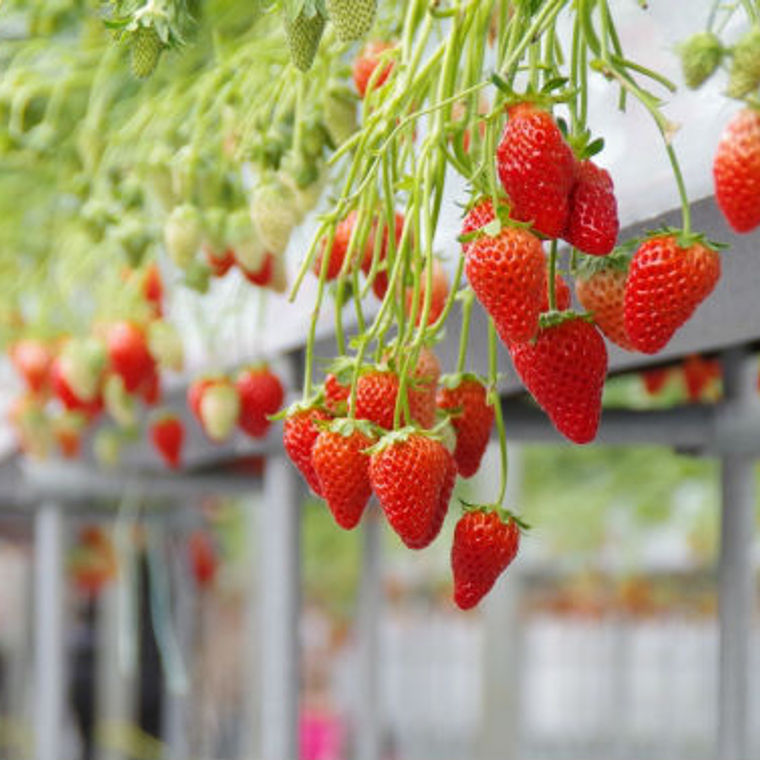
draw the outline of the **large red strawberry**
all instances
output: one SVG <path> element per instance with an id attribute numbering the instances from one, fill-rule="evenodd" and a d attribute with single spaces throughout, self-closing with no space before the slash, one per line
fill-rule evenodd
<path id="1" fill-rule="evenodd" d="M 150 426 L 150 435 L 152 443 L 168 467 L 172 469 L 179 469 L 182 448 L 184 440 L 184 428 L 178 417 L 172 414 L 167 414 L 155 419 Z"/>
<path id="2" fill-rule="evenodd" d="M 312 451 L 312 466 L 319 480 L 321 493 L 338 525 L 347 530 L 353 529 L 359 522 L 372 492 L 369 477 L 369 455 L 365 452 L 374 442 L 354 424 L 346 424 L 346 420 L 336 423 L 328 430 L 324 430 L 318 435 Z"/>
<path id="3" fill-rule="evenodd" d="M 387 444 L 371 455 L 370 464 L 370 478 L 372 487 L 391 526 L 408 548 L 420 548 L 429 543 L 440 505 L 442 491 L 447 474 L 446 459 L 441 453 L 442 443 L 423 434 L 412 433 L 397 438 L 389 437 Z"/>
<path id="4" fill-rule="evenodd" d="M 393 429 L 394 414 L 399 388 L 399 379 L 396 373 L 389 370 L 373 369 L 361 375 L 357 381 L 356 394 L 356 418 L 369 420 L 380 427 L 389 430 Z"/>
<path id="5" fill-rule="evenodd" d="M 393 47 L 390 43 L 374 41 L 367 44 L 361 51 L 355 60 L 353 66 L 353 80 L 359 95 L 364 99 L 371 84 L 373 89 L 381 87 L 387 80 L 393 70 L 393 63 L 389 61 L 377 75 L 375 73 L 383 53 Z"/>
<path id="6" fill-rule="evenodd" d="M 576 292 L 579 302 L 593 317 L 596 324 L 610 340 L 627 351 L 635 350 L 626 332 L 624 318 L 624 305 L 627 274 L 627 263 L 609 262 L 609 266 L 595 266 L 581 273 L 576 280 Z M 609 260 L 605 259 L 605 265 Z"/>
<path id="7" fill-rule="evenodd" d="M 523 228 L 506 226 L 494 237 L 483 235 L 472 242 L 466 254 L 465 270 L 471 286 L 477 297 L 492 318 L 501 338 L 506 344 L 530 340 L 536 334 L 546 279 L 546 260 L 540 241 L 530 232 Z"/>
<path id="8" fill-rule="evenodd" d="M 721 265 L 719 253 L 699 241 L 684 247 L 680 245 L 677 237 L 671 233 L 650 238 L 641 244 L 632 259 L 625 291 L 625 329 L 634 348 L 644 353 L 657 353 L 667 344 L 674 333 L 689 319 L 700 304 L 713 290 L 720 277 Z"/>
<path id="9" fill-rule="evenodd" d="M 149 350 L 146 336 L 142 329 L 133 323 L 126 321 L 121 321 L 110 326 L 106 335 L 106 340 L 110 363 L 112 370 L 123 378 L 125 389 L 130 393 L 135 392 L 154 370 L 154 361 Z"/>
<path id="10" fill-rule="evenodd" d="M 452 425 L 456 434 L 456 445 L 454 456 L 459 474 L 465 478 L 472 477 L 478 470 L 489 441 L 494 420 L 494 406 L 489 402 L 487 389 L 480 380 L 473 376 L 464 375 L 455 386 L 442 388 L 438 393 L 437 401 L 438 407 L 450 414 Z"/>
<path id="11" fill-rule="evenodd" d="M 530 393 L 547 414 L 559 432 L 577 444 L 588 443 L 595 438 L 601 414 L 601 401 L 607 366 L 607 353 L 604 341 L 594 326 L 581 317 L 567 313 L 559 323 L 550 323 L 541 329 L 535 341 L 512 345 L 510 350 L 515 369 Z"/>
<path id="12" fill-rule="evenodd" d="M 572 152 L 550 113 L 529 103 L 521 103 L 509 109 L 509 118 L 497 151 L 497 166 L 502 185 L 510 200 L 512 217 L 522 222 L 530 222 L 537 231 L 551 238 L 560 237 L 567 226 L 570 204 L 570 194 L 575 183 L 575 160 Z"/>
<path id="13" fill-rule="evenodd" d="M 727 221 L 736 232 L 745 233 L 752 231 L 760 224 L 760 111 L 753 108 L 745 108 L 737 113 L 729 122 L 722 133 L 714 159 L 713 168 L 716 200 Z"/>
<path id="14" fill-rule="evenodd" d="M 584 253 L 597 256 L 605 256 L 614 249 L 619 231 L 619 222 L 613 182 L 608 172 L 589 160 L 576 164 L 576 181 L 570 197 L 570 209 L 568 222 L 562 237 L 570 244 Z"/>
<path id="15" fill-rule="evenodd" d="M 53 356 L 47 345 L 41 341 L 32 339 L 26 339 L 20 341 L 13 346 L 10 353 L 11 359 L 15 368 L 21 376 L 29 389 L 33 393 L 41 393 L 47 384 Z"/>
<path id="16" fill-rule="evenodd" d="M 488 509 L 473 509 L 467 511 L 459 520 L 455 529 L 451 555 L 451 562 L 454 581 L 454 598 L 458 607 L 463 610 L 472 609 L 490 591 L 498 578 L 507 568 L 515 558 L 519 549 L 520 531 L 516 522 L 508 516 L 505 521 L 496 511 Z"/>
<path id="17" fill-rule="evenodd" d="M 322 496 L 319 480 L 312 463 L 312 451 L 320 431 L 316 423 L 328 421 L 332 418 L 329 413 L 318 407 L 310 407 L 295 410 L 287 415 L 284 422 L 283 443 L 288 456 L 301 473 L 311 489 L 318 496 Z"/>
<path id="18" fill-rule="evenodd" d="M 432 278 L 432 284 L 429 310 L 426 323 L 430 325 L 438 320 L 445 308 L 449 293 L 449 285 L 446 273 L 442 265 L 438 260 L 434 260 Z M 415 325 L 419 326 L 424 308 L 427 290 L 427 271 L 423 269 L 415 316 Z M 406 315 L 411 318 L 414 302 L 414 290 L 410 285 L 406 292 Z"/>
<path id="19" fill-rule="evenodd" d="M 266 366 L 246 368 L 238 374 L 235 382 L 240 399 L 240 413 L 238 424 L 241 429 L 253 438 L 260 438 L 265 436 L 271 425 L 271 421 L 267 418 L 279 411 L 284 399 L 284 389 L 278 377 Z"/>

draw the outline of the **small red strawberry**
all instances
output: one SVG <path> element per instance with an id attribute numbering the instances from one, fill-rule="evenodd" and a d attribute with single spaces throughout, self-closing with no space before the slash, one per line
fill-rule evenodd
<path id="1" fill-rule="evenodd" d="M 433 267 L 431 296 L 427 324 L 430 325 L 436 322 L 443 312 L 449 295 L 449 282 L 445 271 L 442 265 L 438 260 L 434 260 Z M 421 283 L 415 320 L 415 325 L 419 326 L 424 308 L 427 289 L 427 272 L 423 270 L 421 278 Z M 406 315 L 410 318 L 413 310 L 414 291 L 413 287 L 408 287 L 406 293 Z"/>
<path id="2" fill-rule="evenodd" d="M 274 276 L 274 272 L 275 258 L 273 254 L 269 253 L 265 253 L 263 260 L 259 269 L 255 271 L 249 271 L 242 267 L 241 270 L 244 276 L 250 283 L 260 287 L 267 287 L 272 283 Z"/>
<path id="3" fill-rule="evenodd" d="M 644 385 L 646 393 L 650 396 L 654 396 L 658 395 L 668 381 L 670 374 L 669 368 L 665 367 L 654 367 L 641 372 L 640 375 Z"/>
<path id="4" fill-rule="evenodd" d="M 184 440 L 184 427 L 177 416 L 167 414 L 155 419 L 150 426 L 150 437 L 154 446 L 168 467 L 172 469 L 178 469 L 180 465 L 181 452 Z"/>
<path id="5" fill-rule="evenodd" d="M 303 409 L 298 409 L 286 416 L 284 423 L 283 441 L 285 450 L 293 463 L 301 473 L 311 489 L 318 496 L 322 496 L 319 480 L 312 463 L 312 451 L 320 431 L 315 422 L 326 421 L 332 419 L 329 413 L 317 407 L 311 407 Z"/>
<path id="6" fill-rule="evenodd" d="M 328 374 L 324 382 L 325 404 L 326 408 L 331 412 L 336 414 L 344 410 L 350 396 L 350 387 L 341 383 L 334 374 Z"/>
<path id="7" fill-rule="evenodd" d="M 218 553 L 213 541 L 207 532 L 199 529 L 195 531 L 190 535 L 188 543 L 189 560 L 192 573 L 196 583 L 201 588 L 206 588 L 214 582 L 219 564 Z"/>
<path id="8" fill-rule="evenodd" d="M 686 357 L 683 363 L 683 376 L 688 398 L 693 404 L 701 401 L 712 382 L 721 376 L 721 370 L 720 363 L 713 359 L 706 359 L 696 353 Z"/>
<path id="9" fill-rule="evenodd" d="M 395 373 L 389 370 L 371 370 L 359 376 L 356 389 L 356 419 L 367 419 L 385 430 L 392 430 L 396 403 L 399 389 L 399 378 Z"/>
<path id="10" fill-rule="evenodd" d="M 753 108 L 744 108 L 735 115 L 726 126 L 721 136 L 714 159 L 713 168 L 716 201 L 730 226 L 738 233 L 748 233 L 760 225 L 760 112 Z"/>
<path id="11" fill-rule="evenodd" d="M 284 399 L 284 389 L 279 379 L 267 366 L 255 368 L 248 368 L 239 373 L 235 382 L 240 398 L 240 415 L 238 424 L 241 429 L 253 438 L 260 438 L 265 436 L 271 425 L 271 421 L 267 417 L 279 411 Z"/>
<path id="12" fill-rule="evenodd" d="M 647 239 L 641 244 L 632 259 L 625 290 L 625 329 L 634 348 L 644 353 L 653 354 L 663 349 L 676 331 L 691 317 L 698 306 L 712 291 L 720 278 L 721 264 L 719 255 L 715 250 L 700 242 L 695 242 L 683 248 L 674 234 L 665 234 Z"/>
<path id="13" fill-rule="evenodd" d="M 389 437 L 387 444 L 372 454 L 370 461 L 370 478 L 372 487 L 391 526 L 408 548 L 421 548 L 429 543 L 439 510 L 444 482 L 447 478 L 446 458 L 441 452 L 443 443 L 420 433 L 408 433 L 399 438 Z"/>
<path id="14" fill-rule="evenodd" d="M 625 291 L 627 276 L 627 262 L 619 262 L 615 261 L 606 266 L 594 266 L 583 272 L 577 277 L 575 285 L 579 302 L 593 317 L 595 323 L 611 341 L 627 351 L 635 350 L 625 330 L 624 311 Z M 605 258 L 604 263 L 606 265 L 609 260 Z"/>
<path id="15" fill-rule="evenodd" d="M 387 80 L 393 70 L 393 63 L 389 61 L 377 75 L 375 73 L 383 53 L 393 47 L 390 43 L 374 41 L 367 44 L 358 55 L 353 64 L 353 80 L 359 95 L 364 99 L 371 84 L 373 89 L 381 87 Z"/>
<path id="16" fill-rule="evenodd" d="M 347 425 L 345 420 L 333 424 L 330 430 L 324 430 L 318 435 L 312 450 L 312 466 L 319 480 L 321 493 L 338 525 L 347 530 L 353 529 L 359 522 L 372 492 L 369 477 L 369 456 L 365 451 L 373 444 L 373 440 L 354 425 Z"/>
<path id="17" fill-rule="evenodd" d="M 11 349 L 10 356 L 14 366 L 32 393 L 38 394 L 42 392 L 47 384 L 51 365 L 53 360 L 53 356 L 49 348 L 42 341 L 31 339 L 26 339 L 18 342 Z"/>
<path id="18" fill-rule="evenodd" d="M 207 245 L 204 245 L 204 253 L 208 264 L 211 269 L 212 275 L 218 278 L 224 277 L 236 263 L 235 252 L 231 249 L 226 249 L 220 254 Z"/>
<path id="19" fill-rule="evenodd" d="M 110 326 L 106 335 L 106 341 L 111 368 L 114 372 L 122 377 L 126 391 L 133 394 L 155 369 L 155 364 L 148 347 L 147 339 L 143 330 L 133 323 L 126 321 L 121 321 Z"/>
<path id="20" fill-rule="evenodd" d="M 603 339 L 595 327 L 580 317 L 567 312 L 559 323 L 551 323 L 541 328 L 535 341 L 512 345 L 510 351 L 515 368 L 527 389 L 547 414 L 558 431 L 573 442 L 581 444 L 590 442 L 595 438 L 601 414 L 601 401 L 607 366 L 607 352 Z"/>
<path id="21" fill-rule="evenodd" d="M 530 340 L 536 334 L 543 293 L 546 281 L 546 260 L 540 241 L 527 229 L 507 226 L 495 237 L 483 235 L 472 242 L 466 254 L 465 270 L 470 284 L 478 299 L 492 318 L 501 338 L 506 344 Z"/>
<path id="22" fill-rule="evenodd" d="M 460 519 L 455 529 L 451 555 L 451 562 L 454 581 L 454 598 L 458 607 L 463 610 L 472 609 L 490 591 L 498 578 L 514 560 L 519 549 L 520 531 L 516 522 L 510 518 L 503 520 L 497 512 L 489 509 L 468 510 Z"/>
<path id="23" fill-rule="evenodd" d="M 528 103 L 522 103 L 509 108 L 509 118 L 497 151 L 497 166 L 501 182 L 510 200 L 512 217 L 518 221 L 530 222 L 537 231 L 551 238 L 559 238 L 566 228 L 569 215 L 570 195 L 575 183 L 575 160 L 572 152 L 550 113 Z"/>
<path id="24" fill-rule="evenodd" d="M 598 167 L 590 159 L 576 164 L 576 182 L 570 197 L 570 209 L 568 221 L 563 237 L 567 242 L 584 253 L 597 256 L 606 256 L 614 249 L 619 231 L 619 222 L 613 182 L 608 172 Z"/>
<path id="25" fill-rule="evenodd" d="M 459 475 L 465 478 L 472 477 L 478 470 L 489 441 L 495 416 L 493 405 L 489 402 L 487 389 L 482 382 L 473 376 L 464 375 L 454 387 L 444 387 L 438 392 L 437 403 L 439 408 L 451 413 L 451 422 L 456 434 L 456 445 L 454 456 Z"/>

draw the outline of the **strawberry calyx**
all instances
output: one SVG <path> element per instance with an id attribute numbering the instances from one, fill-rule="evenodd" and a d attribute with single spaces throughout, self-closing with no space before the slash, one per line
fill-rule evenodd
<path id="1" fill-rule="evenodd" d="M 448 373 L 440 377 L 439 382 L 440 386 L 450 390 L 458 388 L 463 382 L 470 381 L 476 382 L 487 388 L 488 382 L 484 377 L 472 372 L 459 372 L 457 373 Z"/>
<path id="2" fill-rule="evenodd" d="M 719 251 L 725 250 L 729 248 L 728 244 L 708 239 L 703 233 L 692 232 L 688 232 L 680 228 L 675 228 L 666 226 L 662 226 L 661 228 L 649 231 L 646 235 L 639 239 L 639 244 L 649 240 L 667 237 L 671 237 L 675 238 L 679 247 L 685 250 L 697 244 L 701 245 L 712 250 Z"/>
<path id="3" fill-rule="evenodd" d="M 335 433 L 345 437 L 349 437 L 358 432 L 373 440 L 377 438 L 381 433 L 380 428 L 374 424 L 367 420 L 361 420 L 345 417 L 328 420 L 315 420 L 314 426 L 321 431 L 327 431 Z"/>
<path id="4" fill-rule="evenodd" d="M 602 272 L 613 271 L 627 272 L 629 267 L 632 256 L 632 250 L 628 243 L 623 246 L 619 246 L 610 254 L 604 257 L 596 256 L 588 256 L 584 255 L 582 260 L 575 273 L 582 279 L 589 279 L 595 274 Z"/>
<path id="5" fill-rule="evenodd" d="M 479 504 L 468 502 L 460 498 L 459 500 L 462 506 L 462 513 L 493 513 L 497 514 L 501 521 L 506 524 L 513 522 L 524 532 L 530 530 L 531 526 L 517 514 L 510 510 L 498 504 Z"/>
<path id="6" fill-rule="evenodd" d="M 389 432 L 383 431 L 382 437 L 371 447 L 365 450 L 365 453 L 374 454 L 385 450 L 395 445 L 403 443 L 409 440 L 412 435 L 417 436 L 423 436 L 438 441 L 442 440 L 439 431 L 442 425 L 440 424 L 431 430 L 422 429 L 411 425 Z"/>
<path id="7" fill-rule="evenodd" d="M 557 77 L 547 81 L 539 91 L 529 85 L 523 93 L 517 93 L 500 74 L 494 72 L 491 77 L 491 82 L 506 96 L 503 101 L 505 111 L 511 116 L 511 110 L 521 105 L 530 105 L 534 107 L 551 113 L 554 106 L 568 101 L 576 93 L 574 88 L 561 89 L 567 85 L 569 80 L 564 77 Z"/>
<path id="8" fill-rule="evenodd" d="M 269 421 L 278 421 L 289 418 L 301 412 L 306 412 L 318 410 L 329 413 L 322 403 L 323 399 L 321 394 L 306 400 L 302 400 L 295 402 L 289 406 L 272 415 L 268 415 Z"/>

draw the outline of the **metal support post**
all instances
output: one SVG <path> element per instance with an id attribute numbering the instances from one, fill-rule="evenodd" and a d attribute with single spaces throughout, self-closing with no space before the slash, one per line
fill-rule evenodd
<path id="1" fill-rule="evenodd" d="M 510 568 L 498 582 L 483 603 L 485 621 L 482 671 L 483 693 L 483 720 L 480 751 L 480 760 L 514 760 L 520 755 L 520 672 L 522 636 L 519 624 L 520 579 L 519 564 Z M 509 477 L 506 506 L 519 514 L 521 510 L 522 452 L 518 445 L 509 445 Z M 494 499 L 494 484 L 498 483 L 498 445 L 492 441 L 477 482 L 484 491 L 477 496 L 487 502 Z"/>
<path id="2" fill-rule="evenodd" d="M 382 735 L 381 687 L 380 672 L 380 632 L 382 601 L 382 527 L 379 511 L 373 502 L 366 514 L 363 526 L 362 570 L 358 604 L 358 671 L 359 681 L 357 713 L 357 760 L 381 760 Z"/>
<path id="3" fill-rule="evenodd" d="M 727 453 L 722 456 L 722 519 L 719 576 L 719 612 L 720 634 L 718 730 L 718 760 L 748 760 L 748 712 L 750 648 L 754 594 L 754 571 L 751 552 L 754 532 L 754 515 L 756 502 L 754 460 L 750 454 Z M 751 411 L 756 399 L 756 363 L 739 350 L 725 353 L 723 360 L 725 403 L 722 413 L 741 416 Z"/>
<path id="4" fill-rule="evenodd" d="M 300 516 L 297 472 L 281 453 L 267 460 L 264 482 L 264 496 L 260 511 L 259 539 L 262 564 L 261 603 L 261 682 L 262 686 L 261 717 L 261 759 L 266 760 L 295 760 L 298 756 L 299 647 L 300 577 Z"/>
<path id="5" fill-rule="evenodd" d="M 62 517 L 58 506 L 47 502 L 38 509 L 35 519 L 35 637 L 36 655 L 35 734 L 36 738 L 35 753 L 36 760 L 59 760 L 61 747 L 64 687 L 63 656 Z"/>

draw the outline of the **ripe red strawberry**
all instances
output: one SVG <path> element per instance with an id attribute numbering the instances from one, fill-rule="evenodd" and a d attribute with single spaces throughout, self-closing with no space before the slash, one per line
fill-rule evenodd
<path id="1" fill-rule="evenodd" d="M 261 287 L 267 287 L 272 283 L 274 275 L 274 269 L 275 259 L 272 253 L 266 253 L 260 268 L 253 272 L 249 271 L 242 267 L 241 270 L 246 280 L 255 285 Z"/>
<path id="2" fill-rule="evenodd" d="M 359 95 L 364 98 L 378 66 L 383 53 L 393 47 L 390 43 L 374 41 L 367 44 L 358 55 L 353 64 L 353 80 Z M 384 67 L 374 78 L 372 85 L 373 89 L 381 87 L 387 80 L 393 70 L 393 63 L 389 62 Z"/>
<path id="3" fill-rule="evenodd" d="M 666 234 L 648 239 L 640 245 L 631 262 L 625 293 L 625 329 L 635 349 L 648 354 L 657 353 L 667 344 L 672 336 L 692 315 L 701 302 L 711 293 L 720 277 L 721 265 L 719 253 L 698 241 L 684 248 L 680 246 L 676 235 Z"/>
<path id="4" fill-rule="evenodd" d="M 389 280 L 389 274 L 387 270 L 387 257 L 389 245 L 388 228 L 383 218 L 381 222 L 383 231 L 382 239 L 378 253 L 378 266 L 372 284 L 372 289 L 377 298 L 381 300 L 386 296 Z M 376 221 L 366 244 L 361 267 L 363 273 L 368 276 L 371 272 L 372 265 L 375 254 L 375 245 L 378 224 Z M 397 213 L 395 217 L 395 242 L 397 251 L 401 242 L 405 221 L 403 214 Z"/>
<path id="5" fill-rule="evenodd" d="M 216 548 L 210 536 L 204 530 L 196 530 L 189 536 L 188 547 L 191 570 L 196 583 L 201 588 L 206 588 L 213 583 L 218 569 L 219 561 Z"/>
<path id="6" fill-rule="evenodd" d="M 31 392 L 37 394 L 42 392 L 47 384 L 51 365 L 53 358 L 51 351 L 42 341 L 31 339 L 26 339 L 18 342 L 12 348 L 10 354 L 13 364 Z"/>
<path id="7" fill-rule="evenodd" d="M 449 284 L 445 270 L 439 261 L 435 260 L 433 264 L 433 280 L 427 324 L 430 325 L 436 322 L 444 310 L 449 294 Z M 415 320 L 415 325 L 419 326 L 424 308 L 427 289 L 427 275 L 424 269 L 421 276 L 421 283 Z M 411 317 L 413 307 L 414 291 L 410 285 L 406 292 L 406 316 Z"/>
<path id="8" fill-rule="evenodd" d="M 664 387 L 668 380 L 670 373 L 669 368 L 663 367 L 656 367 L 642 371 L 640 374 L 647 394 L 651 396 L 656 396 Z"/>
<path id="9" fill-rule="evenodd" d="M 180 460 L 182 447 L 184 440 L 184 428 L 177 416 L 168 414 L 155 419 L 150 427 L 150 435 L 152 443 L 168 467 L 172 469 L 180 468 Z"/>
<path id="10" fill-rule="evenodd" d="M 603 339 L 594 326 L 578 316 L 570 316 L 559 323 L 541 328 L 535 342 L 516 344 L 510 350 L 515 369 L 529 392 L 548 415 L 557 430 L 570 440 L 580 444 L 591 442 L 596 435 L 601 413 L 601 397 L 607 369 L 607 352 Z"/>
<path id="11" fill-rule="evenodd" d="M 456 434 L 456 445 L 454 456 L 459 474 L 465 478 L 472 477 L 478 470 L 489 441 L 494 420 L 494 407 L 489 403 L 487 388 L 474 376 L 464 376 L 454 388 L 444 387 L 438 392 L 437 403 L 439 408 L 451 413 L 451 422 Z"/>
<path id="12" fill-rule="evenodd" d="M 236 263 L 235 254 L 233 250 L 228 248 L 219 254 L 210 247 L 205 244 L 204 251 L 207 263 L 211 269 L 212 275 L 218 278 L 224 277 Z"/>
<path id="13" fill-rule="evenodd" d="M 571 304 L 571 294 L 570 289 L 566 282 L 558 272 L 555 276 L 555 310 L 560 311 L 564 311 L 569 309 Z M 550 310 L 548 286 L 548 271 L 547 271 L 541 304 L 541 314 Z"/>
<path id="14" fill-rule="evenodd" d="M 323 430 L 317 438 L 312 451 L 312 465 L 319 480 L 321 493 L 338 525 L 347 530 L 353 529 L 359 522 L 372 492 L 369 477 L 369 455 L 364 452 L 373 444 L 372 439 L 354 427 L 343 432 L 336 430 Z"/>
<path id="15" fill-rule="evenodd" d="M 389 370 L 371 370 L 358 378 L 356 390 L 356 418 L 368 420 L 387 430 L 392 430 L 396 403 L 399 387 L 399 378 L 395 373 Z"/>
<path id="16" fill-rule="evenodd" d="M 331 419 L 331 415 L 316 406 L 304 409 L 298 409 L 287 416 L 284 422 L 283 444 L 288 456 L 301 473 L 311 489 L 318 496 L 322 496 L 319 480 L 312 463 L 312 451 L 320 431 L 315 422 L 320 421 L 326 421 Z"/>
<path id="17" fill-rule="evenodd" d="M 421 548 L 428 543 L 439 511 L 443 487 L 447 474 L 446 459 L 441 453 L 443 444 L 425 435 L 413 433 L 404 438 L 390 441 L 388 445 L 372 454 L 370 462 L 370 479 L 372 487 L 391 526 L 408 548 Z"/>
<path id="18" fill-rule="evenodd" d="M 344 264 L 345 259 L 357 221 L 357 211 L 351 211 L 336 227 L 326 266 L 326 281 L 332 281 L 338 277 Z M 321 274 L 327 241 L 324 241 L 313 265 L 313 272 L 318 278 Z M 355 261 L 359 259 L 355 243 L 352 257 Z M 349 270 L 353 269 L 353 265 Z"/>
<path id="19" fill-rule="evenodd" d="M 738 233 L 748 233 L 760 225 L 760 112 L 751 108 L 745 108 L 737 113 L 729 122 L 722 133 L 714 159 L 713 168 L 716 201 L 730 226 Z"/>
<path id="20" fill-rule="evenodd" d="M 238 424 L 241 429 L 253 438 L 260 438 L 266 435 L 271 425 L 268 416 L 278 412 L 284 400 L 284 389 L 279 379 L 267 366 L 255 368 L 248 368 L 239 373 L 235 382 L 240 399 L 240 413 Z"/>
<path id="21" fill-rule="evenodd" d="M 147 340 L 144 331 L 132 322 L 122 321 L 111 325 L 107 332 L 106 339 L 109 358 L 111 367 L 114 372 L 122 377 L 126 391 L 133 394 L 155 369 L 155 363 L 150 353 Z"/>
<path id="22" fill-rule="evenodd" d="M 337 414 L 345 411 L 345 406 L 350 398 L 350 387 L 339 382 L 336 376 L 332 374 L 328 374 L 325 380 L 324 386 L 325 398 L 325 405 L 328 410 L 334 414 Z"/>
<path id="23" fill-rule="evenodd" d="M 471 242 L 466 255 L 465 270 L 473 291 L 493 320 L 504 343 L 528 341 L 536 334 L 543 292 L 546 280 L 546 259 L 539 239 L 526 229 L 514 227 L 504 227 L 495 238 L 485 235 Z"/>
<path id="24" fill-rule="evenodd" d="M 689 400 L 694 403 L 701 401 L 705 392 L 713 381 L 721 376 L 720 363 L 714 360 L 709 360 L 695 354 L 686 357 L 683 363 L 683 376 Z"/>
<path id="25" fill-rule="evenodd" d="M 580 275 L 576 280 L 576 292 L 579 302 L 593 317 L 596 324 L 611 341 L 627 351 L 635 350 L 625 330 L 624 313 L 624 305 L 627 267 L 615 264 L 608 267 L 594 269 Z"/>
<path id="26" fill-rule="evenodd" d="M 537 231 L 551 238 L 560 237 L 566 228 L 569 215 L 569 197 L 575 183 L 575 158 L 550 113 L 527 102 L 509 108 L 509 118 L 497 151 L 497 166 L 501 182 L 511 202 L 511 215 L 516 220 L 531 223 Z"/>
<path id="27" fill-rule="evenodd" d="M 410 417 L 422 427 L 428 429 L 434 427 L 436 420 L 436 393 L 441 371 L 438 359 L 434 352 L 428 347 L 423 347 L 420 351 L 414 371 L 408 383 L 408 391 L 407 395 Z"/>
<path id="28" fill-rule="evenodd" d="M 568 222 L 562 238 L 585 254 L 604 256 L 612 252 L 615 246 L 619 230 L 619 222 L 613 182 L 608 172 L 589 160 L 576 164 L 576 182 L 570 196 L 570 208 Z"/>
<path id="29" fill-rule="evenodd" d="M 142 291 L 143 297 L 147 303 L 151 306 L 156 317 L 161 317 L 163 312 L 163 297 L 164 293 L 162 277 L 159 268 L 155 263 L 151 263 L 146 267 L 142 283 Z"/>
<path id="30" fill-rule="evenodd" d="M 519 549 L 520 531 L 516 522 L 512 519 L 503 520 L 496 511 L 484 509 L 467 511 L 460 519 L 455 529 L 451 555 L 451 562 L 454 581 L 454 598 L 458 607 L 463 610 L 472 609 L 490 591 L 498 578 L 507 568 L 515 558 Z"/>

